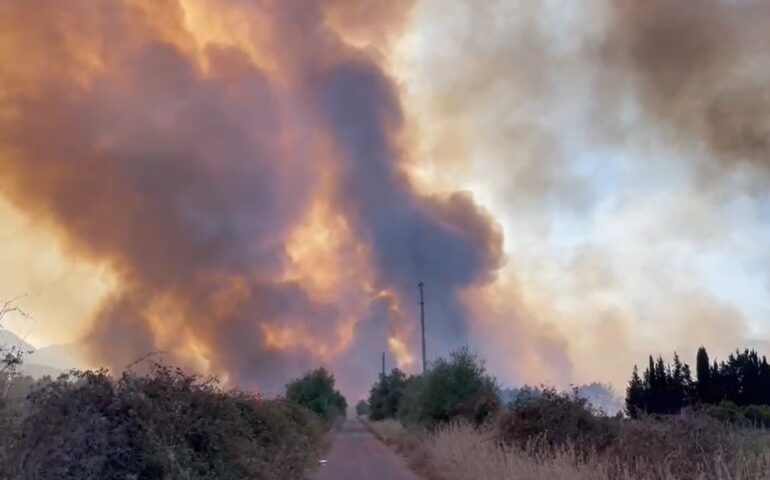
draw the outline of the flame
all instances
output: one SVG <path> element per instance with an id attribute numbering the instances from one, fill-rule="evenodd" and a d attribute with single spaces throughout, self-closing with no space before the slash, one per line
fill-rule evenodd
<path id="1" fill-rule="evenodd" d="M 399 368 L 402 368 L 410 366 L 414 363 L 414 358 L 411 354 L 406 344 L 399 338 L 395 336 L 391 336 L 388 340 L 388 344 L 390 351 L 396 359 L 397 364 Z"/>
<path id="2" fill-rule="evenodd" d="M 273 29 L 271 19 L 258 8 L 250 8 L 245 4 L 237 8 L 219 8 L 216 2 L 209 0 L 180 0 L 180 4 L 183 11 L 184 25 L 191 36 L 201 65 L 206 67 L 208 63 L 205 53 L 206 49 L 213 45 L 233 47 L 247 54 L 253 64 L 275 76 L 280 73 L 280 69 L 274 57 L 269 54 L 270 50 L 269 44 Z"/>

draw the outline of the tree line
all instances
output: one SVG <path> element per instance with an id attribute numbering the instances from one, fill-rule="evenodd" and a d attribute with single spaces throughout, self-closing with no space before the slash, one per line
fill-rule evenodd
<path id="1" fill-rule="evenodd" d="M 684 407 L 695 407 L 707 405 L 733 405 L 740 407 L 770 405 L 770 366 L 765 356 L 761 356 L 754 350 L 737 351 L 733 353 L 723 362 L 710 361 L 708 353 L 704 347 L 700 347 L 696 356 L 696 379 L 692 378 L 690 367 L 675 354 L 671 363 L 666 363 L 660 355 L 655 359 L 650 355 L 645 371 L 641 374 L 635 365 L 626 393 L 626 407 L 628 415 L 635 417 L 641 414 L 676 414 L 681 412 Z"/>

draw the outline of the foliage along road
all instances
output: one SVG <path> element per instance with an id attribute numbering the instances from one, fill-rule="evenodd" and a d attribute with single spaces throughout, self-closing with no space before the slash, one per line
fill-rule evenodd
<path id="1" fill-rule="evenodd" d="M 319 468 L 312 480 L 421 480 L 407 466 L 404 460 L 381 442 L 357 419 L 348 419 L 337 435 L 331 450 L 326 458 L 327 462 Z"/>

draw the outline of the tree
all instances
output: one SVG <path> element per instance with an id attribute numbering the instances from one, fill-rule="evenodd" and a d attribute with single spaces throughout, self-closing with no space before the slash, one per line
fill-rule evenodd
<path id="1" fill-rule="evenodd" d="M 683 407 L 691 402 L 692 394 L 694 388 L 689 365 L 682 362 L 678 354 L 674 353 L 673 364 L 666 364 L 661 356 L 656 359 L 650 356 L 647 368 L 640 379 L 636 365 L 626 392 L 626 411 L 631 416 L 637 416 L 641 413 L 660 414 L 675 414 L 680 412 Z"/>
<path id="2" fill-rule="evenodd" d="M 9 462 L 9 452 L 16 439 L 20 429 L 21 417 L 19 413 L 21 400 L 19 397 L 25 397 L 31 383 L 31 378 L 20 376 L 18 371 L 23 362 L 24 351 L 18 346 L 6 346 L 0 342 L 0 478 L 11 478 L 8 468 Z M 15 300 L 0 302 L 0 334 L 4 328 L 3 318 L 12 313 L 18 313 L 24 316 L 28 316 L 15 304 Z M 23 392 L 19 396 L 17 392 Z"/>
<path id="3" fill-rule="evenodd" d="M 450 421 L 456 418 L 464 418 L 478 424 L 482 422 L 500 408 L 499 388 L 495 379 L 488 374 L 482 361 L 466 347 L 451 353 L 448 359 L 441 358 L 434 362 L 431 367 L 413 387 L 414 393 L 412 418 L 418 423 L 429 425 Z"/>
<path id="4" fill-rule="evenodd" d="M 398 411 L 403 393 L 406 386 L 407 378 L 405 374 L 397 368 L 394 368 L 389 375 L 380 375 L 379 381 L 373 385 L 370 391 L 369 402 L 368 400 L 370 410 L 369 415 L 372 420 L 382 420 L 388 418 L 395 418 Z"/>
<path id="5" fill-rule="evenodd" d="M 770 366 L 767 360 L 763 355 L 761 366 L 760 364 L 760 380 L 759 378 L 760 386 L 760 398 L 765 399 L 765 403 L 770 403 Z"/>
<path id="6" fill-rule="evenodd" d="M 739 406 L 756 405 L 765 405 L 770 404 L 770 367 L 764 357 L 760 358 L 755 350 L 744 350 L 743 352 L 737 351 L 728 356 L 727 360 L 720 363 L 714 362 L 709 372 L 710 392 L 708 403 L 718 404 L 724 401 L 732 402 Z"/>
<path id="7" fill-rule="evenodd" d="M 368 416 L 370 411 L 370 409 L 369 405 L 367 401 L 362 399 L 356 405 L 356 415 L 359 416 Z"/>
<path id="8" fill-rule="evenodd" d="M 638 369 L 636 365 L 634 365 L 632 376 L 626 391 L 626 412 L 631 418 L 636 418 L 645 410 L 643 410 L 646 404 L 645 399 L 645 384 L 640 377 L 638 373 Z"/>
<path id="9" fill-rule="evenodd" d="M 753 350 L 736 351 L 728 356 L 727 361 L 711 363 L 705 347 L 699 347 L 696 357 L 696 382 L 692 380 L 689 366 L 681 361 L 675 352 L 672 366 L 666 364 L 660 356 L 656 359 L 650 356 L 648 366 L 640 379 L 636 366 L 626 393 L 626 410 L 629 415 L 634 416 L 641 412 L 671 414 L 679 413 L 683 407 L 691 404 L 712 405 L 732 404 L 737 408 L 741 407 L 770 405 L 770 366 L 765 357 L 761 357 Z M 754 408 L 752 412 L 766 412 L 760 408 Z"/>
<path id="10" fill-rule="evenodd" d="M 670 413 L 678 413 L 686 405 L 690 403 L 691 397 L 692 380 L 690 374 L 690 369 L 688 365 L 682 363 L 680 358 L 675 351 L 673 361 L 673 365 L 669 370 L 669 375 L 667 383 L 667 392 L 665 406 L 665 410 Z"/>
<path id="11" fill-rule="evenodd" d="M 413 375 L 408 378 L 399 404 L 397 417 L 403 424 L 410 425 L 419 424 L 422 410 L 421 405 L 424 382 L 423 376 L 419 376 Z"/>
<path id="12" fill-rule="evenodd" d="M 347 409 L 347 403 L 344 397 L 335 387 L 335 377 L 324 368 L 318 368 L 289 383 L 286 388 L 286 399 L 311 411 L 324 421 L 330 423 L 339 416 L 344 416 Z"/>
<path id="13" fill-rule="evenodd" d="M 711 371 L 709 357 L 705 347 L 701 346 L 697 351 L 696 360 L 697 392 L 698 400 L 704 404 L 709 403 L 712 396 Z"/>

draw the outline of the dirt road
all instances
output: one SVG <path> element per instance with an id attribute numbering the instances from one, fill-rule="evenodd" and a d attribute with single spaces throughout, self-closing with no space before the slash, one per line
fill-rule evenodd
<path id="1" fill-rule="evenodd" d="M 337 435 L 331 450 L 326 458 L 328 463 L 320 466 L 313 480 L 421 480 L 418 476 L 409 470 L 403 459 L 373 436 L 360 421 L 353 419 L 348 419 L 341 430 Z"/>

